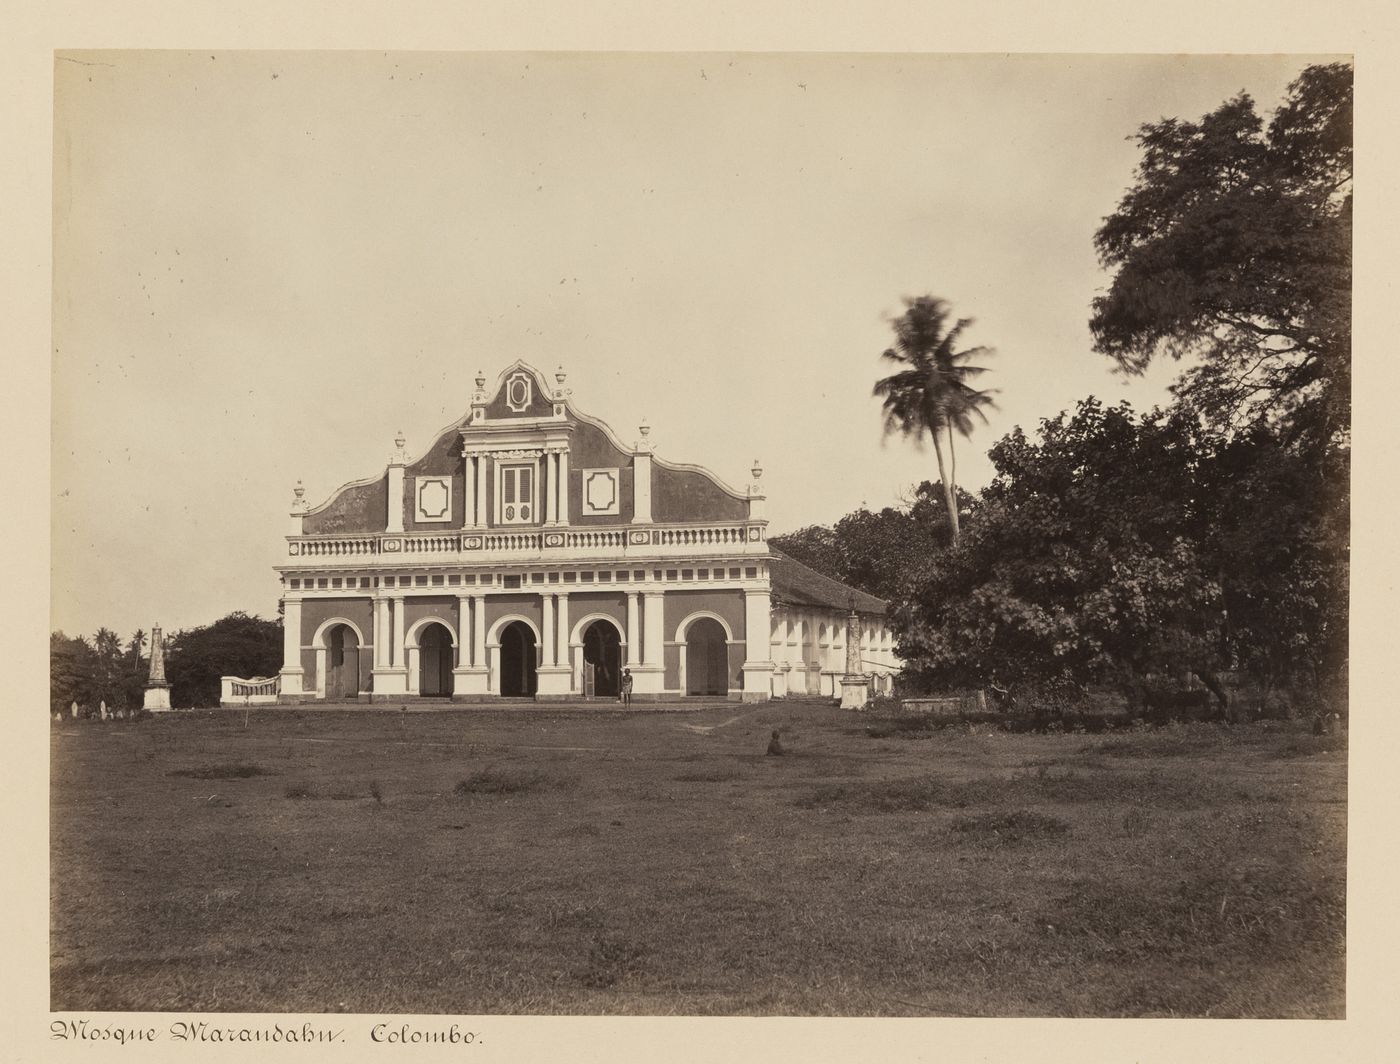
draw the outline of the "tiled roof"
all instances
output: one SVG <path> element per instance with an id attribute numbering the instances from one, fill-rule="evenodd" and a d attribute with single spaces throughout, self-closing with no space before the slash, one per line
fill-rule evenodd
<path id="1" fill-rule="evenodd" d="M 813 606 L 848 611 L 852 608 L 861 613 L 884 614 L 888 605 L 885 600 L 854 588 L 821 573 L 770 547 L 771 559 L 769 564 L 773 599 L 778 603 L 799 606 Z"/>

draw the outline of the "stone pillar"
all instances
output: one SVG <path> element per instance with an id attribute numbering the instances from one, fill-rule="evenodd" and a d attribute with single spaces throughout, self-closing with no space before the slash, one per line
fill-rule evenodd
<path id="1" fill-rule="evenodd" d="M 868 678 L 863 674 L 861 658 L 862 628 L 858 615 L 853 608 L 847 617 L 845 632 L 845 673 L 841 678 L 841 709 L 861 709 L 867 704 L 869 697 L 869 689 Z"/>
<path id="2" fill-rule="evenodd" d="M 639 427 L 640 438 L 634 450 L 633 461 L 634 523 L 648 523 L 652 522 L 651 499 L 652 477 L 652 445 L 648 438 L 651 429 L 644 421 Z"/>
<path id="3" fill-rule="evenodd" d="M 567 663 L 560 664 L 558 624 L 555 615 L 555 594 L 545 593 L 542 597 L 543 613 L 541 661 L 537 671 L 537 699 L 542 700 L 560 700 L 568 697 L 571 684 L 571 669 Z M 562 600 L 561 610 L 567 618 L 567 597 Z"/>
<path id="4" fill-rule="evenodd" d="M 557 517 L 559 524 L 566 525 L 570 522 L 569 511 L 569 455 L 567 451 L 560 451 L 559 456 L 559 468 Z"/>
<path id="5" fill-rule="evenodd" d="M 489 515 L 487 499 L 487 477 L 488 463 L 485 455 L 477 455 L 476 459 L 475 486 L 475 515 L 476 527 L 485 528 L 489 523 Z"/>
<path id="6" fill-rule="evenodd" d="M 488 671 L 486 665 L 484 647 L 484 596 L 458 594 L 458 660 L 453 670 L 453 699 L 460 701 L 480 700 L 487 695 Z M 473 609 L 473 602 L 483 604 L 483 609 L 479 612 Z"/>
<path id="7" fill-rule="evenodd" d="M 789 693 L 788 686 L 791 667 L 791 657 L 788 642 L 788 633 L 791 625 L 784 610 L 774 611 L 771 656 L 774 662 L 773 693 L 776 697 L 784 697 Z"/>
<path id="8" fill-rule="evenodd" d="M 473 642 L 473 665 L 478 668 L 486 666 L 486 652 L 485 594 L 477 594 L 472 597 L 473 605 L 473 622 L 472 626 Z"/>
<path id="9" fill-rule="evenodd" d="M 546 593 L 541 596 L 542 600 L 542 650 L 541 665 L 553 666 L 556 661 L 556 628 L 554 614 L 554 595 Z"/>
<path id="10" fill-rule="evenodd" d="M 745 589 L 745 661 L 742 668 L 743 680 L 742 700 L 746 702 L 765 701 L 771 697 L 772 675 L 770 613 L 771 598 L 769 588 Z"/>
<path id="11" fill-rule="evenodd" d="M 143 698 L 143 708 L 152 712 L 162 712 L 171 710 L 170 695 L 170 685 L 165 676 L 164 665 L 164 645 L 162 631 L 158 625 L 152 628 L 149 673 Z M 300 603 L 297 599 L 296 623 L 295 630 L 299 635 L 300 623 Z M 301 671 L 298 660 L 296 673 L 297 691 L 300 691 L 300 679 Z M 286 657 L 286 639 L 284 635 L 284 661 Z"/>
<path id="12" fill-rule="evenodd" d="M 463 528 L 471 528 L 476 527 L 477 521 L 475 506 L 475 457 L 469 454 L 465 454 L 463 460 Z"/>
<path id="13" fill-rule="evenodd" d="M 393 623 L 393 632 L 391 648 L 393 666 L 401 669 L 404 665 L 404 595 L 395 595 L 392 601 Z"/>
<path id="14" fill-rule="evenodd" d="M 408 671 L 404 663 L 404 597 L 398 593 L 379 599 L 382 612 L 376 644 L 376 666 L 373 673 L 372 700 L 381 701 L 408 694 Z M 382 653 L 378 650 L 380 638 L 385 644 Z"/>
<path id="15" fill-rule="evenodd" d="M 386 520 L 385 531 L 392 533 L 402 532 L 404 528 L 403 521 L 404 499 L 404 467 L 406 463 L 405 438 L 400 431 L 395 438 L 396 448 L 388 467 Z"/>
<path id="16" fill-rule="evenodd" d="M 649 590 L 642 593 L 641 644 L 641 663 L 630 665 L 634 679 L 634 694 L 655 696 L 663 692 L 665 681 L 664 650 L 664 593 L 659 590 Z"/>
<path id="17" fill-rule="evenodd" d="M 558 454 L 554 452 L 546 452 L 545 457 L 546 478 L 547 482 L 544 492 L 546 509 L 545 520 L 546 525 L 556 525 L 558 521 L 558 510 L 557 506 L 558 490 Z"/>
<path id="18" fill-rule="evenodd" d="M 383 666 L 383 651 L 387 643 L 385 628 L 383 608 L 383 599 L 376 597 L 372 601 L 372 626 L 371 639 L 373 651 L 372 658 L 372 668 L 376 670 Z"/>
<path id="19" fill-rule="evenodd" d="M 626 666 L 634 668 L 641 663 L 639 620 L 639 593 L 631 590 L 627 595 Z"/>
<path id="20" fill-rule="evenodd" d="M 568 654 L 570 629 L 569 594 L 560 592 L 557 596 L 557 636 L 555 644 L 554 664 L 568 666 L 569 662 Z"/>

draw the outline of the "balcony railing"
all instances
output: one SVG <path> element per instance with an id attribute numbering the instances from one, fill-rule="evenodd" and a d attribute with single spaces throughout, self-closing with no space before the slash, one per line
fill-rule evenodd
<path id="1" fill-rule="evenodd" d="M 647 525 L 616 528 L 544 528 L 525 531 L 475 530 L 337 535 L 288 536 L 288 552 L 293 566 L 304 562 L 319 566 L 340 564 L 361 565 L 373 559 L 460 561 L 465 563 L 489 561 L 678 558 L 711 554 L 766 554 L 766 530 L 761 522 L 736 522 L 732 523 Z"/>

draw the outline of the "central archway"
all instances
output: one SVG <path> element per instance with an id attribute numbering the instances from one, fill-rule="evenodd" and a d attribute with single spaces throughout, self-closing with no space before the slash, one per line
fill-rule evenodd
<path id="1" fill-rule="evenodd" d="M 537 660 L 535 635 L 529 626 L 519 620 L 508 625 L 502 632 L 500 638 L 500 694 L 504 697 L 533 697 L 537 689 Z"/>
<path id="2" fill-rule="evenodd" d="M 718 621 L 710 617 L 698 617 L 690 623 L 686 632 L 686 693 L 692 695 L 725 695 L 728 691 L 728 650 L 725 630 Z"/>
<path id="3" fill-rule="evenodd" d="M 325 685 L 326 698 L 332 701 L 355 700 L 359 692 L 359 643 L 355 631 L 345 624 L 337 624 L 329 632 L 327 638 L 327 673 Z"/>
<path id="4" fill-rule="evenodd" d="M 616 698 L 620 693 L 621 659 L 621 638 L 617 626 L 607 621 L 594 621 L 583 633 L 582 648 L 585 672 L 584 691 L 585 695 Z"/>
<path id="5" fill-rule="evenodd" d="M 452 692 L 453 643 L 451 633 L 441 624 L 433 622 L 426 625 L 418 635 L 419 661 L 418 693 L 423 696 L 434 697 L 450 696 Z"/>

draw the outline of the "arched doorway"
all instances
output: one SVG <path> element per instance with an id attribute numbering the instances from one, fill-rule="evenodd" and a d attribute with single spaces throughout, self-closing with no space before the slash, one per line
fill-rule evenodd
<path id="1" fill-rule="evenodd" d="M 529 626 L 518 620 L 508 625 L 501 634 L 500 657 L 500 695 L 507 697 L 532 697 L 537 691 L 537 661 L 535 636 Z"/>
<path id="2" fill-rule="evenodd" d="M 728 689 L 728 647 L 724 628 L 714 618 L 703 617 L 695 619 L 688 627 L 686 634 L 686 692 L 692 695 L 725 695 Z"/>
<path id="3" fill-rule="evenodd" d="M 327 700 L 348 700 L 357 698 L 359 691 L 359 644 L 354 630 L 343 624 L 338 624 L 329 632 L 327 640 L 327 672 L 325 688 Z"/>
<path id="4" fill-rule="evenodd" d="M 440 623 L 430 623 L 423 628 L 418 637 L 419 649 L 419 694 L 423 696 L 450 696 L 452 692 L 453 651 L 451 633 Z"/>
<path id="5" fill-rule="evenodd" d="M 621 657 L 621 640 L 619 631 L 613 624 L 600 620 L 592 623 L 583 633 L 584 691 L 586 697 L 607 697 L 616 698 L 620 693 Z"/>

